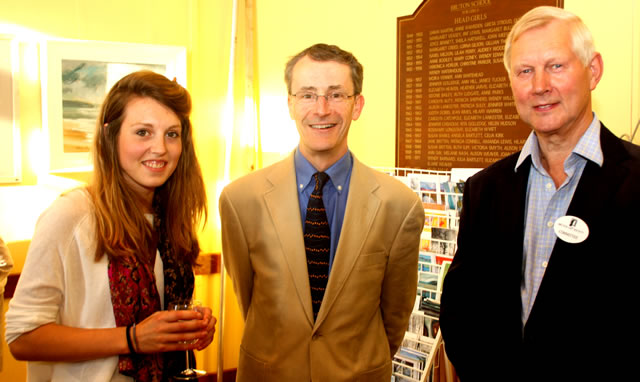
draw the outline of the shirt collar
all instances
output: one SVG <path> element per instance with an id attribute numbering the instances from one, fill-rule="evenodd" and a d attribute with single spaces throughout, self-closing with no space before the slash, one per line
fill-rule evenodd
<path id="1" fill-rule="evenodd" d="M 596 114 L 593 112 L 593 119 L 588 128 L 573 149 L 572 152 L 585 158 L 597 164 L 601 167 L 603 163 L 603 155 L 600 142 L 600 133 L 601 125 Z M 537 168 L 541 168 L 539 145 L 537 137 L 533 130 L 529 135 L 520 153 L 515 168 L 515 172 L 530 155 L 533 165 Z"/>
<path id="2" fill-rule="evenodd" d="M 339 194 L 343 191 L 351 169 L 353 164 L 353 159 L 349 150 L 340 159 L 326 170 L 324 172 L 328 174 L 330 178 L 330 183 L 332 183 Z M 297 147 L 294 154 L 294 163 L 295 167 L 297 184 L 300 192 L 301 191 L 312 182 L 312 177 L 317 171 L 313 166 L 300 152 L 299 147 Z"/>

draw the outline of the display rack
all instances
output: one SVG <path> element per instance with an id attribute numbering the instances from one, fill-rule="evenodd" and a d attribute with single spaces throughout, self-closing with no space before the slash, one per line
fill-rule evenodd
<path id="1" fill-rule="evenodd" d="M 451 179 L 451 171 L 435 171 L 405 168 L 380 168 L 380 170 L 400 180 L 413 190 L 421 197 L 425 211 L 425 225 L 422 233 L 419 253 L 418 284 L 413 312 L 401 346 L 395 355 L 392 364 L 392 381 L 428 382 L 433 380 L 435 355 L 443 343 L 439 329 L 439 313 L 443 279 L 455 253 L 460 211 L 462 200 L 463 182 Z"/>

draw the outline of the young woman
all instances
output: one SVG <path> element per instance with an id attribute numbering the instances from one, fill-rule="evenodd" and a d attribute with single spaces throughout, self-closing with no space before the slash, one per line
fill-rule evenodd
<path id="1" fill-rule="evenodd" d="M 206 195 L 200 169 L 194 150 L 190 120 L 191 101 L 188 92 L 177 83 L 151 71 L 139 71 L 124 77 L 113 86 L 103 103 L 94 139 L 94 181 L 87 187 L 73 190 L 61 196 L 39 218 L 22 273 L 7 315 L 6 338 L 14 358 L 28 361 L 28 380 L 36 381 L 164 381 L 184 368 L 185 350 L 202 349 L 212 341 L 215 322 L 208 307 L 198 311 L 166 311 L 167 303 L 192 297 L 194 285 L 193 269 L 199 252 L 196 231 L 202 219 L 207 217 Z"/>

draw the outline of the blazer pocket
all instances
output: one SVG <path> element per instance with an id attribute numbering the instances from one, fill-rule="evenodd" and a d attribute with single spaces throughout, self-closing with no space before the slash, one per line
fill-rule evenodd
<path id="1" fill-rule="evenodd" d="M 371 370 L 365 372 L 358 376 L 355 381 L 360 382 L 386 382 L 391 380 L 392 362 L 389 360 L 383 365 L 375 368 Z"/>
<path id="2" fill-rule="evenodd" d="M 364 268 L 377 267 L 382 267 L 386 266 L 387 260 L 387 253 L 384 251 L 377 252 L 365 254 L 360 255 L 356 263 L 355 267 L 360 269 Z"/>
<path id="3" fill-rule="evenodd" d="M 269 367 L 268 363 L 255 357 L 250 354 L 241 346 L 240 349 L 239 360 L 237 372 L 237 381 L 247 381 L 256 382 L 267 381 L 269 378 Z"/>

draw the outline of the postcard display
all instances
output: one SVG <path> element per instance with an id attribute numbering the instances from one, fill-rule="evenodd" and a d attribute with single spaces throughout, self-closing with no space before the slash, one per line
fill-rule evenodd
<path id="1" fill-rule="evenodd" d="M 403 168 L 380 169 L 400 180 L 413 190 L 421 197 L 425 211 L 425 223 L 421 237 L 419 254 L 418 285 L 415 304 L 403 342 L 392 362 L 392 382 L 407 381 L 424 382 L 432 380 L 434 357 L 442 342 L 439 327 L 440 300 L 443 280 L 455 253 L 460 210 L 462 205 L 462 194 L 464 182 L 456 179 L 456 175 L 449 171 L 433 171 Z"/>
<path id="2" fill-rule="evenodd" d="M 503 64 L 504 41 L 515 21 L 530 9 L 542 5 L 563 6 L 563 0 L 530 0 L 524 1 L 502 0 L 424 0 L 412 15 L 399 17 L 397 25 L 396 167 L 405 167 L 444 170 L 455 168 L 484 167 L 518 150 L 531 130 L 519 117 L 514 104 L 507 74 Z"/>

